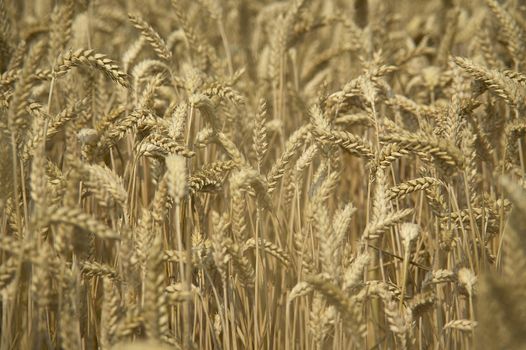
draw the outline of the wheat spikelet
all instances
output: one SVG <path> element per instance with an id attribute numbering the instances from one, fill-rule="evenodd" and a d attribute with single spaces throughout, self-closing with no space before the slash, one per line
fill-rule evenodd
<path id="1" fill-rule="evenodd" d="M 218 191 L 220 188 L 229 171 L 237 167 L 237 163 L 233 161 L 220 161 L 205 165 L 202 169 L 195 172 L 189 179 L 189 190 L 191 193 L 204 192 L 211 192 Z"/>
<path id="2" fill-rule="evenodd" d="M 365 143 L 365 142 L 358 137 L 350 133 L 336 130 L 329 130 L 327 122 L 323 120 L 323 116 L 321 110 L 318 106 L 314 106 L 311 111 L 313 126 L 311 130 L 312 133 L 320 142 L 325 143 L 337 144 L 347 151 L 359 157 L 363 157 L 367 160 L 373 159 L 374 155 L 370 149 Z"/>
<path id="3" fill-rule="evenodd" d="M 476 327 L 478 322 L 470 320 L 464 320 L 466 319 L 463 320 L 453 320 L 444 325 L 444 329 L 449 329 L 447 328 L 456 329 L 462 331 L 473 331 Z"/>
<path id="4" fill-rule="evenodd" d="M 105 74 L 112 80 L 124 87 L 129 86 L 126 73 L 122 72 L 119 67 L 115 64 L 113 60 L 109 59 L 105 55 L 96 53 L 92 50 L 79 49 L 75 51 L 68 51 L 60 57 L 53 71 L 53 75 L 57 77 L 63 76 L 73 67 L 84 65 L 89 66 L 102 71 Z"/>
<path id="5" fill-rule="evenodd" d="M 396 186 L 389 188 L 388 193 L 388 199 L 392 200 L 401 198 L 411 193 L 428 188 L 433 185 L 439 185 L 442 183 L 438 179 L 429 177 L 423 177 L 421 178 L 413 179 Z"/>
<path id="6" fill-rule="evenodd" d="M 459 150 L 443 141 L 432 138 L 434 137 L 411 135 L 386 135 L 379 137 L 381 141 L 386 143 L 391 142 L 398 144 L 400 147 L 418 153 L 429 154 L 435 158 L 438 161 L 454 169 L 461 166 L 464 162 L 463 156 Z"/>
<path id="7" fill-rule="evenodd" d="M 81 270 L 84 277 L 89 278 L 98 277 L 102 277 L 107 278 L 111 280 L 118 280 L 119 276 L 116 270 L 109 266 L 92 261 L 85 261 L 82 266 Z"/>

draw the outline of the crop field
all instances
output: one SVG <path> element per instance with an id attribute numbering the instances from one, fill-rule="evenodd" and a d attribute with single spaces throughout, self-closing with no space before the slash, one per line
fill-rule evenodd
<path id="1" fill-rule="evenodd" d="M 243 350 L 526 349 L 526 0 L 472 0 L 0 0 L 0 349 L 126 350 L 203 349 Z"/>

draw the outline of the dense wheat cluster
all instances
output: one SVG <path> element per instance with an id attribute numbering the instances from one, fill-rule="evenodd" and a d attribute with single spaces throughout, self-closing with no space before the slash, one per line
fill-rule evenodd
<path id="1" fill-rule="evenodd" d="M 526 7 L 521 0 L 428 0 L 412 1 L 354 0 L 24 0 L 0 0 L 0 349 L 7 349 L 468 349 L 523 349 L 526 339 L 526 195 L 524 148 L 526 100 Z"/>

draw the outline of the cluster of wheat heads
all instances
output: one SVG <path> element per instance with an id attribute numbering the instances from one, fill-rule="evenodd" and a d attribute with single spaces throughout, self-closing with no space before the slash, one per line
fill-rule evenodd
<path id="1" fill-rule="evenodd" d="M 56 0 L 0 1 L 0 349 L 520 349 L 526 342 L 526 190 L 523 140 L 526 133 L 526 11 L 519 0 L 498 1 L 266 0 Z"/>

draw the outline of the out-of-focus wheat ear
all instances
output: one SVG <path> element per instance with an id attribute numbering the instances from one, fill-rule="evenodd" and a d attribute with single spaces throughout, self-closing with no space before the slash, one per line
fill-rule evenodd
<path id="1" fill-rule="evenodd" d="M 171 137 L 175 140 L 179 141 L 183 141 L 185 136 L 183 131 L 186 129 L 187 121 L 188 105 L 186 102 L 182 102 L 174 106 L 174 110 L 169 116 L 170 121 L 170 125 L 169 132 Z"/>
<path id="2" fill-rule="evenodd" d="M 494 146 L 491 141 L 490 143 L 489 134 L 486 129 L 486 126 L 473 115 L 468 115 L 467 120 L 471 128 L 472 133 L 474 138 L 473 142 L 478 158 L 485 161 L 494 161 L 494 155 L 496 151 Z"/>
<path id="3" fill-rule="evenodd" d="M 409 339 L 409 331 L 410 331 L 413 319 L 411 312 L 408 308 L 405 312 L 398 309 L 396 301 L 392 298 L 387 298 L 387 300 L 384 299 L 384 311 L 389 325 L 389 329 L 395 334 L 398 340 L 399 348 L 404 350 L 408 348 Z"/>
<path id="4" fill-rule="evenodd" d="M 337 212 L 334 217 L 332 225 L 337 242 L 338 241 L 341 243 L 345 238 L 348 232 L 351 222 L 351 218 L 356 211 L 357 210 L 352 203 L 347 203 L 345 207 Z"/>
<path id="5" fill-rule="evenodd" d="M 260 170 L 262 166 L 264 158 L 268 150 L 267 131 L 266 127 L 267 109 L 266 101 L 264 99 L 260 99 L 258 106 L 258 110 L 255 116 L 254 128 L 253 139 L 253 146 L 256 156 L 257 168 Z"/>
<path id="6" fill-rule="evenodd" d="M 141 215 L 136 228 L 134 231 L 133 240 L 134 250 L 132 258 L 134 261 L 130 265 L 138 265 L 142 275 L 145 273 L 148 253 L 148 247 L 150 246 L 155 232 L 153 224 L 153 216 L 151 212 L 143 207 Z"/>
<path id="7" fill-rule="evenodd" d="M 147 110 L 153 110 L 155 98 L 158 90 L 162 85 L 164 80 L 163 74 L 159 73 L 154 75 L 147 79 L 147 84 L 143 90 L 139 91 L 137 82 L 134 82 L 134 85 L 136 88 L 134 92 L 136 94 L 140 93 L 140 97 L 137 97 L 137 102 L 140 108 Z"/>
<path id="8" fill-rule="evenodd" d="M 414 319 L 417 319 L 421 317 L 427 312 L 431 312 L 436 305 L 437 301 L 437 298 L 434 291 L 427 291 L 425 292 L 417 293 L 407 302 L 408 306 L 412 313 Z"/>
<path id="9" fill-rule="evenodd" d="M 505 75 L 503 72 L 481 66 L 468 59 L 459 57 L 454 57 L 452 61 L 464 70 L 475 79 L 482 82 L 486 88 L 490 90 L 511 105 L 515 106 L 524 104 L 524 97 L 526 94 L 525 87 L 522 82 Z"/>
<path id="10" fill-rule="evenodd" d="M 441 35 L 441 39 L 437 54 L 436 55 L 436 61 L 439 66 L 443 66 L 447 65 L 448 57 L 454 42 L 457 30 L 459 14 L 460 14 L 460 8 L 456 7 L 449 10 L 446 15 L 445 26 L 446 26 L 445 31 L 446 32 Z"/>
<path id="11" fill-rule="evenodd" d="M 99 119 L 96 123 L 94 127 L 98 135 L 99 134 L 101 133 L 108 128 L 120 118 L 123 116 L 126 111 L 126 110 L 125 106 L 121 105 L 117 105 L 117 106 L 113 108 L 106 114 Z"/>
<path id="12" fill-rule="evenodd" d="M 156 222 L 160 223 L 164 221 L 167 215 L 167 211 L 173 204 L 170 200 L 169 186 L 168 184 L 170 180 L 167 173 L 160 180 L 151 203 L 151 211 L 152 217 Z"/>
<path id="13" fill-rule="evenodd" d="M 26 58 L 21 72 L 16 83 L 10 105 L 10 110 L 8 114 L 10 130 L 16 129 L 18 134 L 21 130 L 27 130 L 27 119 L 24 115 L 26 113 L 26 108 L 29 104 L 29 98 L 32 86 L 31 74 L 36 70 L 45 51 L 46 45 L 45 41 L 41 40 L 32 46 L 29 51 Z"/>
<path id="14" fill-rule="evenodd" d="M 213 229 L 213 233 L 211 237 L 213 251 L 212 255 L 216 266 L 222 278 L 223 282 L 226 282 L 226 278 L 228 277 L 227 270 L 228 267 L 227 264 L 230 258 L 228 251 L 228 247 L 230 239 L 226 235 L 226 231 L 229 224 L 227 212 L 221 216 L 216 212 L 211 212 L 211 218 Z"/>
<path id="15" fill-rule="evenodd" d="M 54 276 L 55 273 L 60 273 L 59 268 L 56 268 L 57 263 L 49 245 L 44 245 L 38 252 L 38 257 L 35 257 L 34 262 L 32 266 L 31 283 L 29 288 L 31 297 L 36 303 L 38 307 L 45 308 L 50 306 L 53 299 L 54 293 L 51 276 Z"/>
<path id="16" fill-rule="evenodd" d="M 487 350 L 499 348 L 520 349 L 526 341 L 525 318 L 525 308 L 522 301 L 524 300 L 524 287 L 517 284 L 519 277 L 515 276 L 511 278 L 504 279 L 488 274 L 487 274 L 481 284 L 477 298 L 478 309 L 477 320 L 479 324 L 476 330 L 476 345 L 478 349 Z M 519 266 L 524 267 L 521 263 Z"/>
<path id="17" fill-rule="evenodd" d="M 303 145 L 305 137 L 307 136 L 310 126 L 308 125 L 304 125 L 296 130 L 289 138 L 286 143 L 284 150 L 281 155 L 276 161 L 270 170 L 267 175 L 269 193 L 271 193 L 275 190 L 277 186 L 277 182 L 282 178 L 284 174 L 288 169 L 291 165 L 290 163 L 301 147 Z"/>
<path id="18" fill-rule="evenodd" d="M 342 244 L 343 246 L 346 230 L 346 221 L 349 220 L 354 210 L 353 205 L 348 205 L 340 212 L 333 217 L 333 226 L 331 227 L 330 221 L 327 209 L 322 201 L 315 203 L 315 221 L 316 233 L 318 237 L 320 249 L 319 256 L 322 267 L 322 272 L 326 273 L 331 276 L 334 276 L 335 280 L 339 282 L 341 274 L 342 256 Z"/>
<path id="19" fill-rule="evenodd" d="M 216 116 L 216 110 L 215 112 L 216 107 L 210 98 L 204 94 L 192 94 L 189 98 L 190 106 L 198 110 L 205 120 L 209 122 L 215 132 L 219 131 L 219 121 Z"/>
<path id="20" fill-rule="evenodd" d="M 232 160 L 236 162 L 239 166 L 246 164 L 246 160 L 243 154 L 235 144 L 228 136 L 221 132 L 218 132 L 215 136 L 215 138 L 225 151 Z"/>
<path id="21" fill-rule="evenodd" d="M 80 327 L 78 313 L 75 306 L 77 301 L 75 297 L 76 293 L 73 281 L 72 282 L 73 276 L 66 277 L 67 282 L 66 282 L 71 289 L 63 289 L 63 297 L 60 309 L 59 324 L 60 329 L 59 330 L 61 348 L 66 349 L 77 349 L 81 348 L 80 339 L 81 341 L 80 332 Z"/>
<path id="22" fill-rule="evenodd" d="M 166 163 L 168 182 L 168 191 L 170 195 L 174 200 L 176 204 L 180 202 L 183 197 L 187 194 L 188 186 L 187 180 L 187 176 L 186 159 L 179 155 L 171 155 L 166 158 Z"/>
<path id="23" fill-rule="evenodd" d="M 7 199 L 11 197 L 11 194 L 13 190 L 13 171 L 12 166 L 13 162 L 11 158 L 13 157 L 12 146 L 8 136 L 6 132 L 7 130 L 7 125 L 5 130 L 0 130 L 0 177 L 2 180 L 0 183 L 0 212 L 4 212 L 4 209 L 7 203 Z"/>
<path id="24" fill-rule="evenodd" d="M 231 184 L 237 186 L 243 190 L 246 190 L 250 187 L 255 191 L 256 195 L 257 203 L 266 209 L 270 209 L 271 201 L 270 197 L 268 193 L 268 185 L 263 176 L 258 173 L 257 171 L 252 168 L 248 167 L 243 167 L 236 173 L 231 175 L 230 180 Z"/>
<path id="25" fill-rule="evenodd" d="M 506 128 L 505 149 L 505 155 L 503 160 L 504 164 L 503 165 L 505 169 L 510 169 L 514 165 L 518 164 L 518 157 L 517 141 L 526 135 L 526 123 L 520 120 L 508 124 Z"/>
<path id="26" fill-rule="evenodd" d="M 322 272 L 332 276 L 337 276 L 335 269 L 336 268 L 335 264 L 332 264 L 333 260 L 331 255 L 334 249 L 334 238 L 330 222 L 328 210 L 320 201 L 313 206 L 313 214 L 314 218 L 313 223 L 313 229 L 320 245 L 319 252 L 318 254 Z"/>
<path id="27" fill-rule="evenodd" d="M 507 177 L 503 177 L 500 181 L 509 198 L 513 205 L 513 207 L 506 225 L 503 238 L 506 249 L 504 253 L 503 270 L 506 277 L 517 281 L 526 281 L 521 277 L 525 275 L 526 267 L 526 259 L 525 255 L 526 249 L 526 241 L 523 230 L 526 225 L 526 191 Z"/>
<path id="28" fill-rule="evenodd" d="M 107 226 L 83 211 L 77 208 L 60 207 L 58 208 L 49 208 L 49 214 L 48 219 L 50 223 L 60 224 L 61 223 L 75 226 L 94 234 L 100 238 L 104 239 L 119 240 L 120 235 Z"/>
<path id="29" fill-rule="evenodd" d="M 243 182 L 244 178 L 241 173 L 242 169 L 240 171 L 233 174 L 230 179 L 231 187 L 230 185 L 231 199 L 231 209 L 232 231 L 234 235 L 238 242 L 243 242 L 249 237 L 246 231 L 246 223 L 245 214 L 246 204 L 244 190 L 246 190 L 242 187 L 246 185 Z"/>
<path id="30" fill-rule="evenodd" d="M 136 102 L 139 98 L 139 93 L 141 90 L 141 84 L 149 81 L 149 77 L 156 74 L 162 74 L 163 77 L 167 78 L 174 79 L 171 72 L 171 68 L 165 63 L 157 59 L 144 59 L 135 65 L 131 71 L 131 79 L 133 83 L 133 89 Z"/>
<path id="31" fill-rule="evenodd" d="M 475 288 L 477 281 L 477 276 L 470 269 L 466 268 L 461 268 L 457 273 L 457 279 L 456 279 L 459 285 L 460 286 L 465 289 L 468 294 L 469 298 L 473 296 L 475 292 Z"/>
<path id="32" fill-rule="evenodd" d="M 208 62 L 213 67 L 214 71 L 221 72 L 222 65 L 216 54 L 215 50 L 207 41 L 207 40 L 197 33 L 190 24 L 181 7 L 179 0 L 171 0 L 172 7 L 174 11 L 178 23 L 183 30 L 186 38 L 188 48 L 191 57 L 199 69 L 205 71 Z"/>
<path id="33" fill-rule="evenodd" d="M 343 277 L 342 288 L 343 292 L 348 293 L 363 282 L 364 274 L 364 270 L 367 266 L 369 262 L 369 254 L 366 252 L 359 254 L 345 271 Z"/>
<path id="34" fill-rule="evenodd" d="M 300 156 L 297 161 L 295 167 L 294 172 L 291 176 L 291 186 L 294 191 L 293 195 L 297 192 L 297 196 L 301 195 L 304 185 L 304 173 L 309 167 L 313 162 L 316 157 L 320 152 L 320 148 L 315 143 L 306 149 Z"/>
<path id="35" fill-rule="evenodd" d="M 478 49 L 482 52 L 482 55 L 486 64 L 489 68 L 496 69 L 502 68 L 502 64 L 497 54 L 494 46 L 494 42 L 490 35 L 490 31 L 488 27 L 488 19 L 483 19 L 485 20 L 481 21 L 480 28 L 477 33 L 477 44 Z"/>
<path id="36" fill-rule="evenodd" d="M 334 306 L 341 314 L 343 318 L 345 327 L 350 331 L 353 341 L 357 348 L 363 348 L 363 343 L 366 332 L 366 327 L 362 315 L 361 304 L 356 299 L 350 298 L 346 295 L 337 287 L 333 284 L 325 279 L 318 276 L 309 276 L 304 280 L 308 283 L 311 284 L 314 289 L 322 294 L 328 302 L 330 304 Z"/>
<path id="37" fill-rule="evenodd" d="M 13 71 L 18 71 L 18 69 L 22 67 L 24 59 L 25 54 L 26 55 L 28 47 L 28 43 L 24 40 L 21 40 L 16 46 L 13 51 L 10 58 L 9 59 L 7 68 L 6 72 Z"/>
<path id="38" fill-rule="evenodd" d="M 293 301 L 294 299 L 305 295 L 313 291 L 313 289 L 311 285 L 307 282 L 299 282 L 291 289 L 289 294 L 287 298 L 287 302 L 289 303 Z"/>
<path id="39" fill-rule="evenodd" d="M 127 307 L 125 316 L 121 320 L 118 325 L 116 336 L 118 343 L 122 342 L 133 335 L 138 331 L 144 332 L 144 318 L 141 314 L 137 304 L 131 304 Z"/>
<path id="40" fill-rule="evenodd" d="M 4 91 L 14 83 L 17 79 L 21 71 L 21 70 L 17 68 L 15 69 L 7 70 L 0 75 L 0 86 Z M 1 105 L 7 107 L 7 96 L 6 92 L 3 92 L 2 95 Z"/>
<path id="41" fill-rule="evenodd" d="M 466 157 L 465 170 L 465 175 L 467 178 L 467 186 L 466 191 L 468 191 L 471 204 L 471 206 L 478 206 L 480 195 L 479 186 L 481 179 L 479 168 L 479 159 L 476 148 L 476 143 L 477 137 L 471 132 L 471 128 L 467 128 L 463 130 L 463 134 L 461 147 Z"/>
<path id="42" fill-rule="evenodd" d="M 72 25 L 74 12 L 74 0 L 68 0 L 59 5 L 56 5 L 51 14 L 50 36 L 49 41 L 49 60 L 52 66 L 71 38 Z"/>
<path id="43" fill-rule="evenodd" d="M 36 231 L 41 227 L 46 225 L 46 218 L 48 198 L 47 190 L 48 182 L 46 171 L 46 162 L 43 138 L 40 143 L 36 147 L 31 165 L 30 183 L 31 197 L 35 205 L 34 209 L 35 211 L 32 217 L 35 221 L 33 223 L 35 226 Z"/>
<path id="44" fill-rule="evenodd" d="M 143 309 L 147 336 L 152 339 L 159 339 L 162 334 L 160 327 L 162 319 L 161 311 L 163 307 L 164 281 L 164 276 L 162 255 L 162 237 L 161 232 L 157 230 L 154 234 L 152 242 L 148 249 L 147 256 L 147 260 L 146 275 L 144 283 L 144 302 Z"/>
<path id="45" fill-rule="evenodd" d="M 1 0 L 0 3 L 0 70 L 5 71 L 8 66 L 14 48 L 12 46 L 13 35 L 11 30 L 10 17 L 7 10 L 5 5 L 4 0 Z"/>
<path id="46" fill-rule="evenodd" d="M 16 257 L 11 257 L 3 261 L 2 265 L 0 265 L 0 290 L 2 290 L 8 286 L 12 282 L 16 276 L 16 272 L 19 270 L 20 266 L 19 259 Z"/>
<path id="47" fill-rule="evenodd" d="M 417 103 L 413 100 L 407 97 L 402 95 L 396 94 L 385 101 L 386 104 L 394 109 L 395 108 L 414 114 L 416 116 L 433 117 L 439 115 L 441 111 L 440 107 L 431 105 L 432 106 Z"/>
<path id="48" fill-rule="evenodd" d="M 87 66 L 101 71 L 105 74 L 112 80 L 124 87 L 128 87 L 129 85 L 127 74 L 123 72 L 113 60 L 109 59 L 106 55 L 97 53 L 93 50 L 89 49 L 79 49 L 75 51 L 70 50 L 60 56 L 56 64 L 52 75 L 56 77 L 60 77 L 64 75 L 74 67 L 81 66 Z"/>
<path id="49" fill-rule="evenodd" d="M 131 65 L 132 65 L 134 61 L 140 53 L 143 48 L 145 44 L 146 40 L 144 37 L 145 36 L 141 36 L 133 42 L 123 54 L 122 56 L 122 60 L 123 72 L 128 73 Z"/>
<path id="50" fill-rule="evenodd" d="M 75 168 L 70 166 L 70 158 L 66 157 L 64 160 L 63 170 L 67 172 L 67 176 L 65 179 L 64 194 L 62 200 L 62 205 L 69 207 L 75 207 L 78 202 L 78 197 L 80 176 Z M 58 254 L 65 256 L 70 252 L 73 247 L 73 243 L 76 239 L 73 235 L 74 227 L 67 225 L 59 225 L 53 238 L 53 245 Z"/>
<path id="51" fill-rule="evenodd" d="M 419 232 L 419 228 L 417 224 L 409 223 L 403 223 L 400 228 L 400 234 L 402 243 L 404 247 L 404 253 L 402 273 L 401 282 L 402 288 L 400 298 L 400 310 L 402 310 L 404 297 L 405 297 L 406 286 L 407 276 L 409 265 L 410 253 L 411 255 L 410 246 L 412 241 L 417 238 Z"/>
<path id="52" fill-rule="evenodd" d="M 322 295 L 319 293 L 314 293 L 313 299 L 309 315 L 309 321 L 308 326 L 314 342 L 316 349 L 322 349 L 325 341 L 330 330 L 330 325 L 334 323 L 336 314 L 334 306 L 327 306 Z"/>
<path id="53" fill-rule="evenodd" d="M 494 0 L 485 0 L 485 2 L 498 21 L 503 34 L 506 41 L 506 45 L 509 52 L 517 67 L 520 67 L 524 60 L 524 49 L 525 51 L 524 40 L 525 36 L 522 28 L 517 23 L 511 14 L 500 5 L 498 1 Z"/>
<path id="54" fill-rule="evenodd" d="M 241 247 L 238 243 L 234 242 L 230 242 L 227 247 L 227 250 L 232 260 L 232 265 L 237 274 L 239 278 L 240 283 L 247 288 L 253 288 L 255 283 L 255 272 L 251 262 L 245 255 L 244 257 Z"/>
<path id="55" fill-rule="evenodd" d="M 133 26 L 141 32 L 141 36 L 143 36 L 153 48 L 155 52 L 161 59 L 168 60 L 171 58 L 172 54 L 168 49 L 165 41 L 154 28 L 138 15 L 129 14 L 128 17 Z"/>
<path id="56" fill-rule="evenodd" d="M 93 164 L 91 165 L 80 164 L 81 168 L 87 176 L 84 179 L 87 186 L 92 190 L 96 197 L 104 203 L 111 205 L 113 201 L 119 204 L 126 215 L 128 196 L 126 189 L 124 187 L 123 179 L 113 171 L 105 166 Z"/>
<path id="57" fill-rule="evenodd" d="M 122 314 L 121 305 L 121 299 L 115 283 L 109 278 L 103 278 L 103 299 L 101 315 L 101 345 L 102 349 L 110 349 L 115 342 L 118 324 Z"/>

